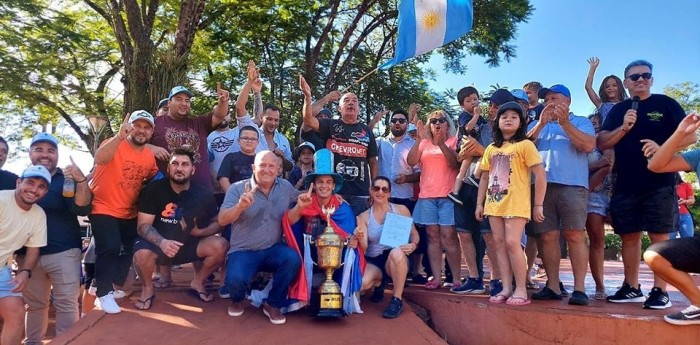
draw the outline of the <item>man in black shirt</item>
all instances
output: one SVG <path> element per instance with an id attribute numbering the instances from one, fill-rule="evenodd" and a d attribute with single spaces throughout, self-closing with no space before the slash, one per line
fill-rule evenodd
<path id="1" fill-rule="evenodd" d="M 4 170 L 0 170 L 0 190 L 12 190 L 16 188 L 16 184 L 19 177 L 13 173 Z M 2 168 L 6 161 L 9 151 L 9 146 L 7 142 L 4 138 L 0 136 L 0 169 Z"/>
<path id="2" fill-rule="evenodd" d="M 195 171 L 194 164 L 194 154 L 190 151 L 180 148 L 173 151 L 167 169 L 169 178 L 155 181 L 144 188 L 139 199 L 138 208 L 138 236 L 134 245 L 134 264 L 144 284 L 140 298 L 135 304 L 136 308 L 143 310 L 150 309 L 155 296 L 151 277 L 156 265 L 167 265 L 188 263 L 198 259 L 204 263 L 190 284 L 189 294 L 203 302 L 210 302 L 214 297 L 205 290 L 204 280 L 223 263 L 225 254 L 228 248 L 228 243 L 223 237 L 213 236 L 221 230 L 217 220 L 217 206 L 212 193 L 206 188 L 191 181 Z"/>

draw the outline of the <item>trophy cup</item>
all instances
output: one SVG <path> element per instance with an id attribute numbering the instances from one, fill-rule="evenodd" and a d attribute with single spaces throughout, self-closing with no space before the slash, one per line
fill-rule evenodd
<path id="1" fill-rule="evenodd" d="M 334 271 L 342 265 L 341 261 L 342 251 L 345 244 L 340 235 L 336 234 L 331 225 L 330 217 L 335 211 L 335 207 L 322 207 L 322 211 L 326 215 L 327 225 L 323 233 L 314 241 L 317 249 L 317 265 L 324 270 L 326 277 L 325 281 L 320 285 L 318 291 L 320 298 L 320 305 L 316 317 L 340 317 L 345 315 L 343 309 L 343 296 L 340 287 L 332 278 Z"/>

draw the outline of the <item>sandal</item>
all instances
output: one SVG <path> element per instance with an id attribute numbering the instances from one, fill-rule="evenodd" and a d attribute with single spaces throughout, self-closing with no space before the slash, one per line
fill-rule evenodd
<path id="1" fill-rule="evenodd" d="M 526 283 L 526 289 L 535 290 L 539 290 L 540 288 L 541 287 L 537 284 L 533 282 L 528 282 L 530 283 Z"/>
<path id="2" fill-rule="evenodd" d="M 504 303 L 508 305 L 521 306 L 527 305 L 531 303 L 531 300 L 521 297 L 514 297 L 512 296 Z"/>
<path id="3" fill-rule="evenodd" d="M 172 279 L 164 280 L 159 280 L 161 279 L 157 280 L 154 280 L 153 282 L 153 286 L 158 289 L 162 289 L 169 288 L 172 286 Z"/>
<path id="4" fill-rule="evenodd" d="M 151 308 L 155 298 L 155 294 L 152 295 L 152 296 L 144 300 L 137 300 L 137 301 L 134 305 L 136 309 L 141 310 L 148 310 Z M 142 304 L 139 306 L 138 302 Z"/>
<path id="5" fill-rule="evenodd" d="M 594 299 L 599 300 L 605 300 L 607 296 L 605 292 L 606 291 L 596 291 L 594 297 Z"/>
<path id="6" fill-rule="evenodd" d="M 192 288 L 187 291 L 188 295 L 193 297 L 193 298 L 197 299 L 202 302 L 211 302 L 214 300 L 214 296 L 211 294 L 205 291 L 206 292 L 201 292 Z"/>
<path id="7" fill-rule="evenodd" d="M 433 279 L 424 285 L 425 289 L 431 290 L 435 290 L 440 288 L 440 284 L 438 280 L 437 279 Z"/>
<path id="8" fill-rule="evenodd" d="M 508 297 L 504 295 L 501 294 L 497 294 L 497 295 L 490 297 L 489 300 L 490 303 L 498 304 L 502 304 L 507 302 L 506 301 L 508 300 Z"/>

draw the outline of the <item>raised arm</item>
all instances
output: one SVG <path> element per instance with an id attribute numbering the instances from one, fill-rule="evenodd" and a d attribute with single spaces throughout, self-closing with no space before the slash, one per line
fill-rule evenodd
<path id="1" fill-rule="evenodd" d="M 235 104 L 237 117 L 241 117 L 247 114 L 246 106 L 248 99 L 250 91 L 253 85 L 258 77 L 258 73 L 254 62 L 251 59 L 248 63 L 247 72 L 248 78 L 246 82 L 242 88 L 238 96 Z"/>
<path id="2" fill-rule="evenodd" d="M 599 108 L 602 102 L 598 95 L 596 93 L 592 86 L 595 73 L 600 61 L 597 57 L 592 57 L 587 60 L 589 64 L 589 69 L 586 81 L 585 82 L 585 89 L 591 101 L 595 105 L 596 109 Z"/>
<path id="3" fill-rule="evenodd" d="M 658 149 L 648 162 L 647 168 L 653 172 L 660 173 L 667 172 L 686 171 L 696 169 L 692 167 L 680 154 L 676 154 L 678 147 L 689 137 L 694 137 L 697 130 L 700 126 L 700 116 L 696 114 L 690 114 L 683 119 L 676 130 Z"/>
<path id="4" fill-rule="evenodd" d="M 320 99 L 315 102 L 313 102 L 312 107 L 312 115 L 314 116 L 318 114 L 323 108 L 325 105 L 331 102 L 334 102 L 339 100 L 341 96 L 339 92 L 340 91 L 331 91 Z"/>
<path id="5" fill-rule="evenodd" d="M 224 121 L 229 112 L 229 91 L 222 88 L 220 83 L 217 82 L 217 92 L 218 102 L 213 111 L 212 126 L 216 127 Z"/>
<path id="6" fill-rule="evenodd" d="M 133 127 L 128 122 L 130 115 L 125 116 L 123 123 L 120 126 L 119 130 L 116 135 L 108 139 L 95 151 L 94 162 L 96 164 L 103 165 L 109 163 L 113 158 L 121 142 L 133 131 Z"/>
<path id="7" fill-rule="evenodd" d="M 422 153 L 419 148 L 420 144 L 422 140 L 425 129 L 423 124 L 421 120 L 418 120 L 416 124 L 417 129 L 416 132 L 416 136 L 414 144 L 410 150 L 407 156 L 407 164 L 411 166 L 415 166 L 420 162 L 420 158 Z"/>
<path id="8" fill-rule="evenodd" d="M 312 109 L 313 107 L 311 97 L 311 91 L 310 87 L 303 76 L 300 74 L 300 88 L 304 96 L 304 102 L 302 110 L 303 114 L 303 122 L 305 126 L 315 131 L 319 131 L 319 120 L 314 117 L 312 113 Z"/>

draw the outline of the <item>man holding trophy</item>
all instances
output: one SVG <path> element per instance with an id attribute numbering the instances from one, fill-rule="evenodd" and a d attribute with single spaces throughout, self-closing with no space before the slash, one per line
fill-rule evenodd
<path id="1" fill-rule="evenodd" d="M 294 222 L 292 209 L 283 222 L 287 244 L 299 251 L 302 256 L 302 271 L 298 277 L 298 284 L 293 283 L 290 290 L 300 289 L 296 295 L 311 302 L 311 311 L 314 316 L 325 317 L 336 317 L 354 313 L 361 313 L 357 293 L 361 287 L 364 264 L 364 254 L 358 251 L 358 242 L 353 235 L 356 222 L 351 207 L 335 194 L 342 188 L 343 177 L 333 171 L 333 153 L 326 149 L 320 149 L 314 155 L 315 173 L 306 175 L 305 184 L 309 191 L 315 190 L 310 196 L 312 201 L 301 210 L 299 221 Z M 342 250 L 347 242 L 348 250 Z"/>

